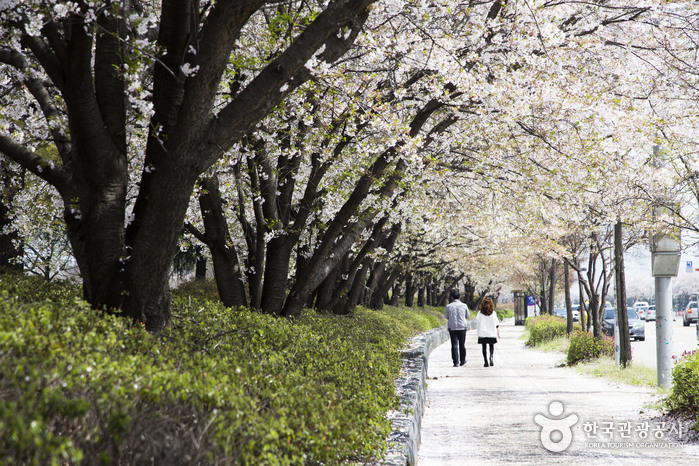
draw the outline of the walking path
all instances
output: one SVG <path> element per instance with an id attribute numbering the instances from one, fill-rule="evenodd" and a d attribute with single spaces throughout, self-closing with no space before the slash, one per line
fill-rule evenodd
<path id="1" fill-rule="evenodd" d="M 582 375 L 573 368 L 562 367 L 563 357 L 560 353 L 546 353 L 526 348 L 521 337 L 524 329 L 508 319 L 501 324 L 501 339 L 495 346 L 494 366 L 485 368 L 475 330 L 467 333 L 467 364 L 462 367 L 452 367 L 449 341 L 434 349 L 429 357 L 427 387 L 427 403 L 422 420 L 421 443 L 417 465 L 516 464 L 654 464 L 699 465 L 699 445 L 677 442 L 680 423 L 661 424 L 652 405 L 660 399 L 653 389 L 609 382 L 605 379 Z M 547 436 L 543 431 L 544 427 L 551 429 Z M 663 427 L 674 432 L 664 434 Z"/>

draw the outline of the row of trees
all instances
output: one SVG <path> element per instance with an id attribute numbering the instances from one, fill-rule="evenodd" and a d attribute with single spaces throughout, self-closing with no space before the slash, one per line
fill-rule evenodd
<path id="1" fill-rule="evenodd" d="M 511 279 L 513 266 L 543 253 L 542 262 L 564 261 L 574 271 L 590 299 L 593 322 L 610 281 L 608 261 L 598 275 L 596 258 L 605 257 L 606 230 L 618 222 L 633 226 L 625 243 L 635 244 L 649 200 L 665 194 L 666 186 L 649 170 L 647 150 L 662 138 L 671 167 L 691 184 L 692 153 L 683 106 L 675 104 L 678 92 L 693 88 L 691 70 L 684 69 L 688 27 L 693 27 L 693 12 L 677 6 L 606 2 L 599 4 L 532 2 L 472 1 L 465 4 L 419 1 L 246 2 L 167 1 L 158 6 L 136 1 L 85 3 L 8 2 L 2 9 L 0 154 L 4 187 L 4 239 L 15 248 L 37 244 L 33 217 L 19 208 L 49 184 L 54 190 L 42 205 L 53 207 L 60 198 L 66 234 L 83 280 L 85 298 L 95 306 L 120 310 L 156 331 L 169 323 L 169 276 L 175 249 L 203 246 L 211 259 L 221 299 L 228 306 L 251 306 L 273 314 L 294 316 L 306 305 L 346 314 L 360 303 L 375 307 L 400 296 L 441 305 L 449 288 L 462 285 L 473 301 Z M 589 255 L 586 275 L 581 267 L 582 253 Z M 683 166 L 673 154 L 682 146 Z"/>

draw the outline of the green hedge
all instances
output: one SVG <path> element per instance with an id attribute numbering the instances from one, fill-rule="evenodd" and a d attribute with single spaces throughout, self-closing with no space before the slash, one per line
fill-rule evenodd
<path id="1" fill-rule="evenodd" d="M 366 462 L 381 457 L 390 427 L 385 414 L 399 405 L 392 385 L 400 370 L 399 351 L 412 334 L 443 324 L 442 309 L 416 310 L 388 307 L 381 312 L 359 309 L 353 317 L 329 316 L 306 312 L 297 320 L 278 318 L 246 310 L 228 310 L 215 303 L 184 297 L 174 299 L 172 326 L 156 337 L 128 321 L 94 311 L 78 299 L 79 290 L 68 285 L 57 285 L 58 297 L 31 280 L 3 278 L 0 289 L 0 464 L 61 464 L 90 459 L 90 463 L 155 464 L 334 464 L 351 461 Z"/>
<path id="2" fill-rule="evenodd" d="M 567 325 L 566 320 L 552 315 L 546 314 L 534 317 L 530 317 L 525 320 L 525 327 L 529 334 L 526 343 L 527 346 L 536 346 L 551 340 L 557 337 L 567 335 Z"/>
<path id="3" fill-rule="evenodd" d="M 612 338 L 606 335 L 601 338 L 596 338 L 589 332 L 577 329 L 571 334 L 567 355 L 567 361 L 568 365 L 573 365 L 579 362 L 598 358 L 602 356 L 608 356 L 612 357 L 614 354 L 614 343 Z"/>
<path id="4" fill-rule="evenodd" d="M 673 413 L 688 414 L 696 419 L 699 412 L 699 353 L 695 351 L 689 352 L 685 352 L 679 359 L 674 367 L 672 372 L 673 380 L 673 384 L 671 392 L 665 401 L 667 409 Z"/>
<path id="5" fill-rule="evenodd" d="M 505 320 L 503 319 L 514 317 L 514 311 L 511 309 L 499 309 L 501 310 L 496 310 L 496 312 L 497 316 L 500 321 Z"/>

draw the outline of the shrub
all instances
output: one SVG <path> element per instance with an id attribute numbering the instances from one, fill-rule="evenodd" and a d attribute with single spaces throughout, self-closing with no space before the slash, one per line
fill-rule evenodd
<path id="1" fill-rule="evenodd" d="M 573 332 L 570 338 L 570 342 L 567 354 L 567 361 L 568 365 L 573 365 L 581 361 L 598 358 L 601 356 L 614 356 L 614 343 L 612 338 L 608 336 L 604 336 L 601 338 L 596 338 L 589 332 L 578 329 Z"/>
<path id="2" fill-rule="evenodd" d="M 496 311 L 497 316 L 500 321 L 501 321 L 507 318 L 514 317 L 514 311 L 511 309 L 500 309 Z"/>
<path id="3" fill-rule="evenodd" d="M 546 314 L 534 317 L 530 317 L 525 320 L 525 328 L 530 332 L 526 343 L 527 346 L 536 346 L 553 339 L 559 336 L 566 335 L 567 329 L 565 320 L 558 317 Z"/>
<path id="4" fill-rule="evenodd" d="M 285 319 L 246 310 L 231 310 L 212 302 L 182 296 L 174 300 L 172 326 L 155 336 L 126 320 L 94 311 L 76 297 L 79 290 L 58 286 L 59 296 L 22 281 L 3 280 L 0 284 L 0 417 L 0 464 L 122 463 L 127 464 L 336 464 L 346 462 L 369 462 L 381 456 L 390 427 L 386 412 L 399 406 L 393 383 L 400 370 L 399 352 L 409 335 L 442 324 L 441 310 L 416 310 L 388 307 L 382 311 L 358 309 L 354 317 L 322 315 L 306 311 L 298 319 Z"/>
<path id="5" fill-rule="evenodd" d="M 699 355 L 696 351 L 686 352 L 679 359 L 674 367 L 672 372 L 673 380 L 673 385 L 670 394 L 665 401 L 666 406 L 670 412 L 681 414 L 689 414 L 696 419 L 699 409 Z"/>

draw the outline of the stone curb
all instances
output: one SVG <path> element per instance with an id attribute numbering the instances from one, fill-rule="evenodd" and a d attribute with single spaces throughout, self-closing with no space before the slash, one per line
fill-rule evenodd
<path id="1" fill-rule="evenodd" d="M 388 417 L 392 424 L 392 431 L 388 439 L 389 447 L 385 458 L 381 464 L 388 466 L 394 466 L 415 465 L 420 444 L 420 431 L 421 421 L 426 399 L 426 383 L 428 359 L 432 350 L 450 338 L 446 325 L 418 335 L 412 339 L 406 349 L 402 351 L 403 364 L 402 369 L 403 375 L 395 380 L 396 392 L 400 398 L 400 410 L 390 412 Z"/>

